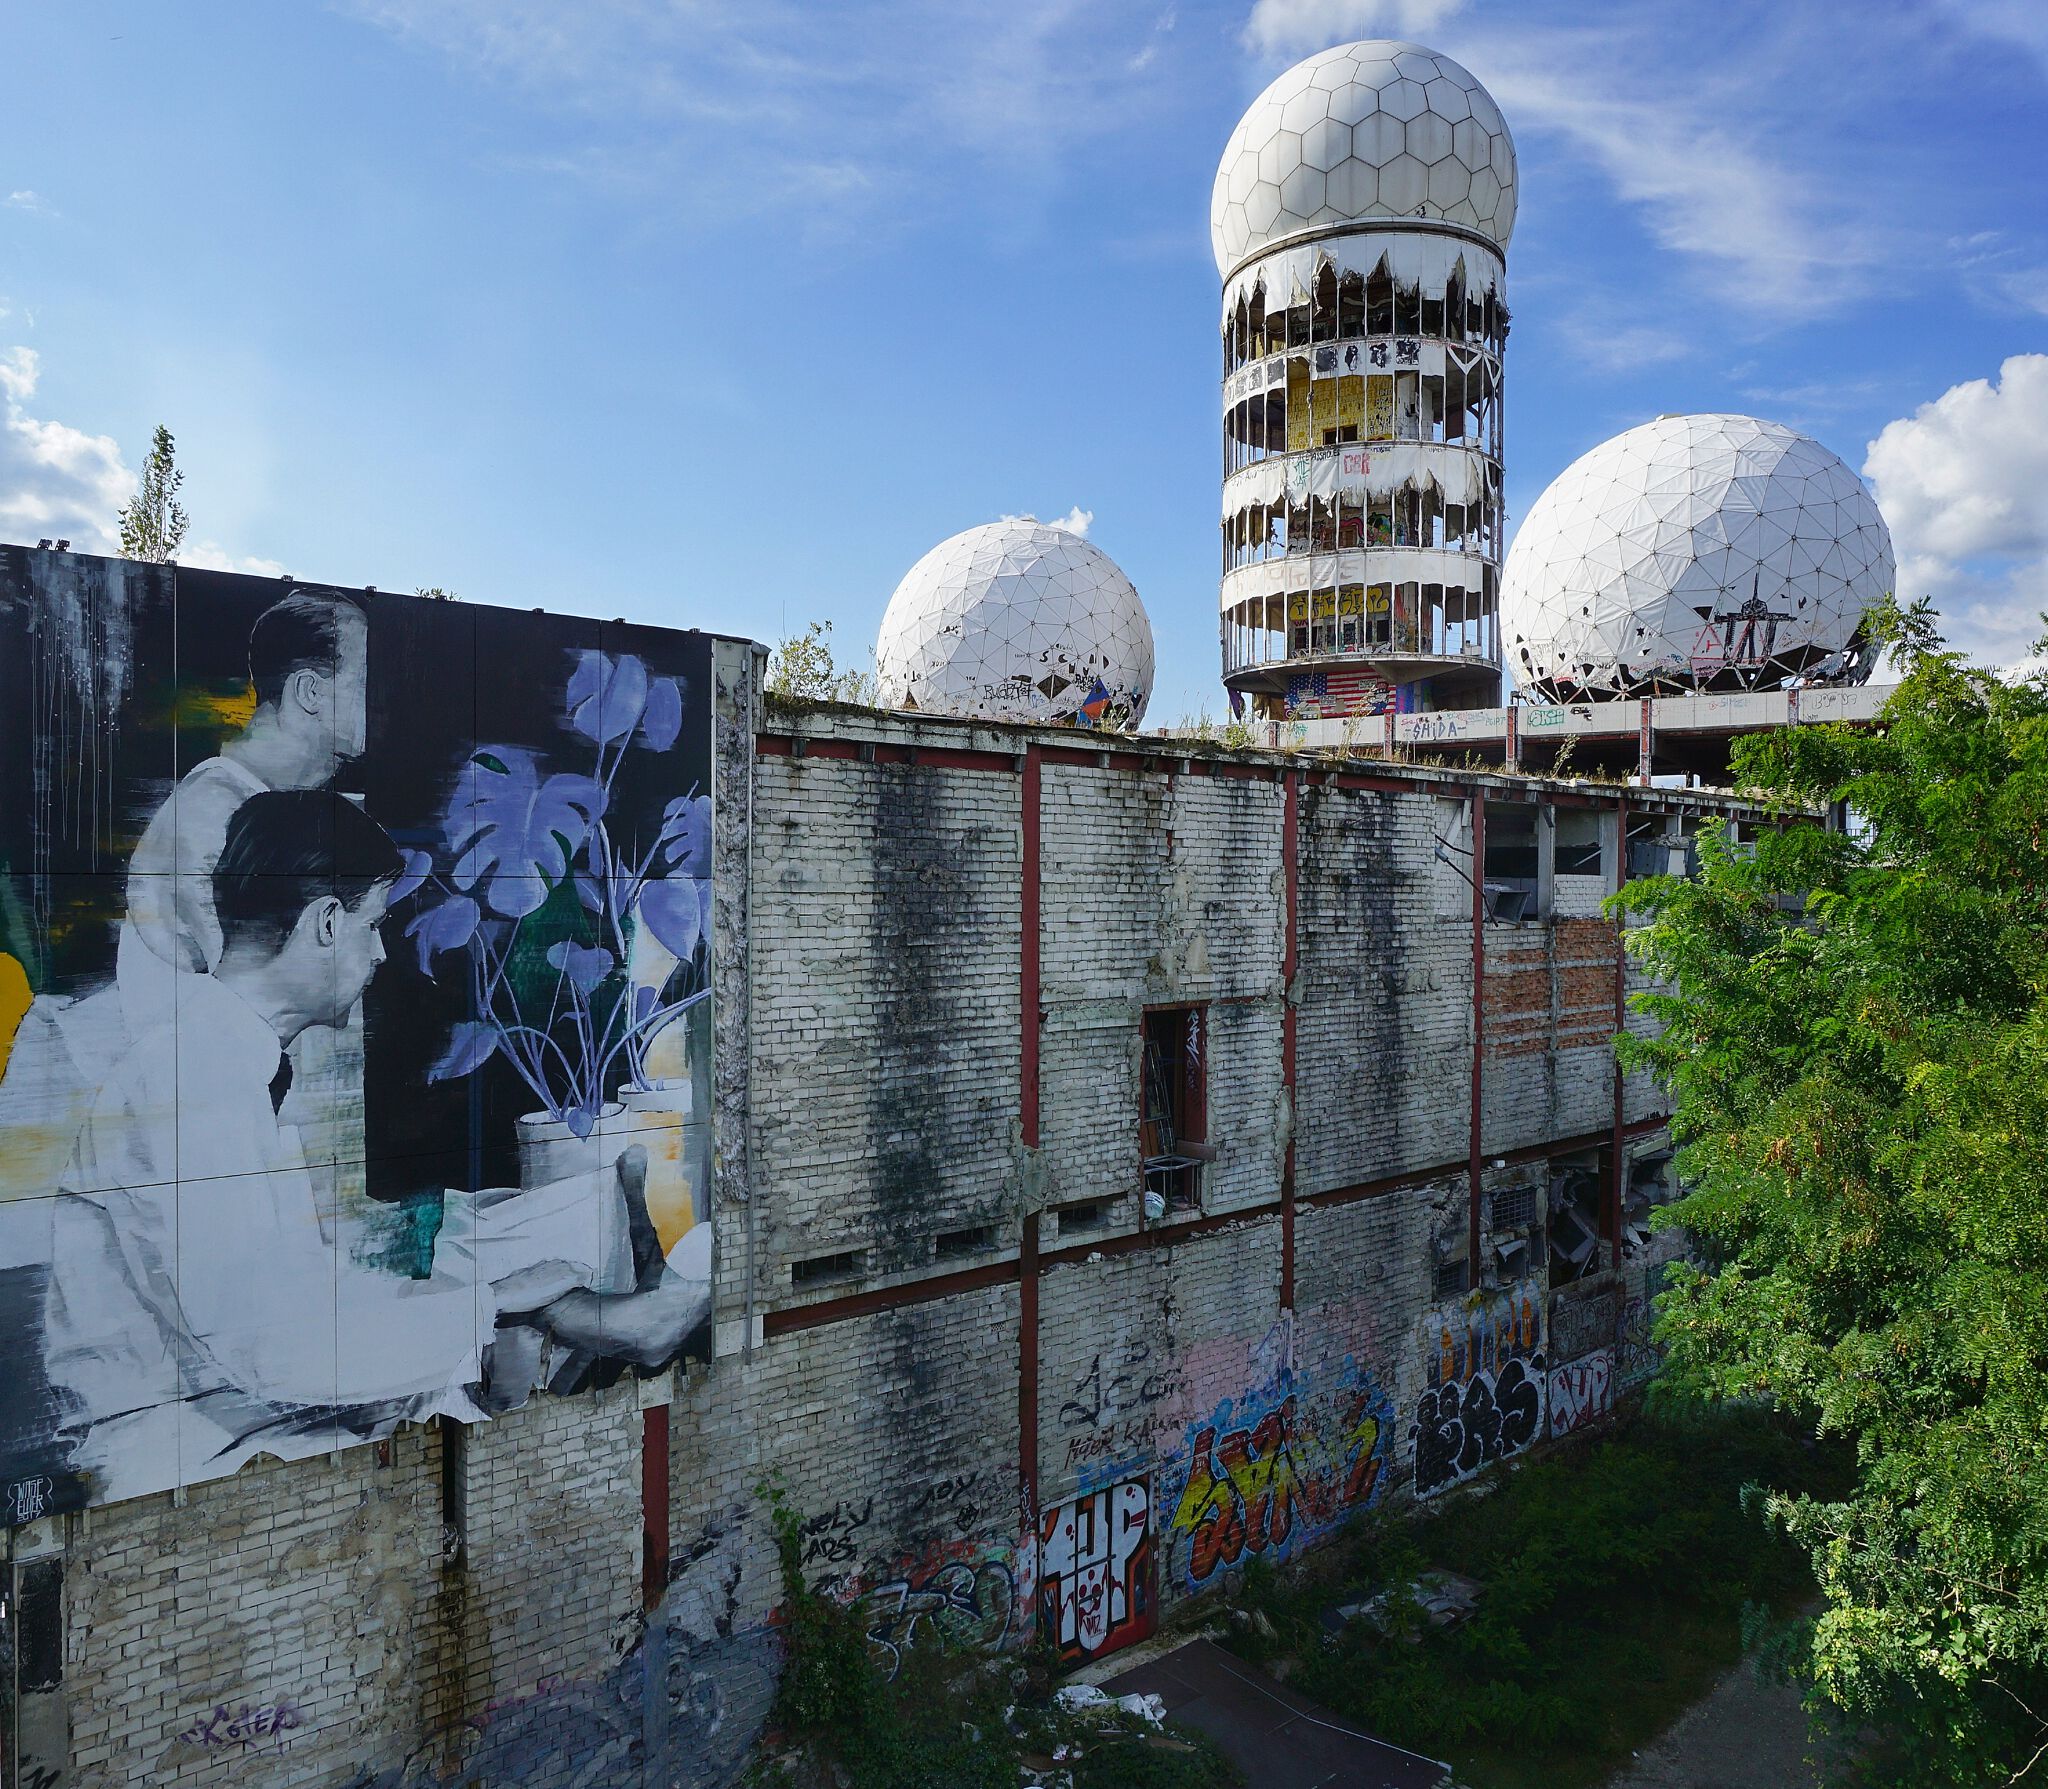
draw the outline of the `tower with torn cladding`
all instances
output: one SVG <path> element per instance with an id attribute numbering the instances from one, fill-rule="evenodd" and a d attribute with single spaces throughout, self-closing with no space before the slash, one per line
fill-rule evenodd
<path id="1" fill-rule="evenodd" d="M 1515 149 L 1500 110 L 1475 78 L 1452 59 L 1407 42 L 1372 40 L 1331 48 L 1290 68 L 1251 104 L 1226 146 L 1214 184 L 1211 237 L 1223 282 L 1222 659 L 1232 699 L 1268 719 L 1357 718 L 1361 743 L 1375 743 L 1390 709 L 1485 707 L 1499 701 L 1497 606 L 1503 532 L 1504 257 L 1517 208 Z"/>

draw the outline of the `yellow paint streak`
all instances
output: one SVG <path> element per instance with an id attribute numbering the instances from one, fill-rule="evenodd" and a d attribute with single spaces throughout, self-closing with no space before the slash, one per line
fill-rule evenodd
<path id="1" fill-rule="evenodd" d="M 174 706 L 175 721 L 180 728 L 213 729 L 225 735 L 238 735 L 246 730 L 253 718 L 257 704 L 253 685 L 246 684 L 232 694 L 222 694 L 218 690 L 201 686 L 179 685 Z"/>
<path id="2" fill-rule="evenodd" d="M 9 954 L 0 952 L 0 1076 L 4 1076 L 14 1037 L 34 998 L 23 964 Z"/>

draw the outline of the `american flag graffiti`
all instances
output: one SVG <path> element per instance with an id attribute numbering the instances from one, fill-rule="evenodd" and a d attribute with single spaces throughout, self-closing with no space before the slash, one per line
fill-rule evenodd
<path id="1" fill-rule="evenodd" d="M 1368 669 L 1342 668 L 1291 675 L 1284 700 L 1289 719 L 1325 718 L 1413 711 L 1414 685 L 1394 685 Z"/>

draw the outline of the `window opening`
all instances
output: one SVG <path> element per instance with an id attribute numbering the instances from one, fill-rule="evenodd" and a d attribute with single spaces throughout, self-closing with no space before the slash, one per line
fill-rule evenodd
<path id="1" fill-rule="evenodd" d="M 1595 809 L 1563 807 L 1555 810 L 1556 837 L 1553 870 L 1556 875 L 1604 875 L 1604 813 Z"/>
<path id="2" fill-rule="evenodd" d="M 1536 810 L 1529 805 L 1501 803 L 1489 805 L 1486 817 L 1483 880 L 1489 918 L 1519 920 L 1536 916 L 1539 887 L 1539 854 Z"/>
<path id="3" fill-rule="evenodd" d="M 861 1276 L 865 1269 L 865 1251 L 853 1250 L 824 1255 L 793 1263 L 791 1269 L 792 1285 L 800 1286 Z"/>
<path id="4" fill-rule="evenodd" d="M 1143 1017 L 1143 1074 L 1140 1144 L 1148 1218 L 1199 1208 L 1202 1165 L 1216 1156 L 1206 1137 L 1205 1009 L 1195 1006 L 1148 1010 Z"/>
<path id="5" fill-rule="evenodd" d="M 999 1238 L 998 1228 L 993 1222 L 940 1233 L 934 1237 L 934 1256 L 943 1259 L 987 1252 L 997 1247 Z"/>

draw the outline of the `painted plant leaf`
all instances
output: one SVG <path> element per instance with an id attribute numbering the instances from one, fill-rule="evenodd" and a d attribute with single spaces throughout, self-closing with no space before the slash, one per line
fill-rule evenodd
<path id="1" fill-rule="evenodd" d="M 442 952 L 466 947 L 475 934 L 482 916 L 476 901 L 469 896 L 457 893 L 417 914 L 406 928 L 406 935 L 416 942 L 421 972 L 431 974 L 431 958 Z"/>
<path id="2" fill-rule="evenodd" d="M 486 906 L 501 917 L 518 918 L 539 909 L 553 885 L 561 880 L 605 806 L 605 788 L 592 777 L 562 772 L 542 777 L 536 752 L 496 744 L 477 751 L 466 765 L 448 809 L 447 824 L 451 848 L 458 855 L 452 877 L 461 890 L 481 889 Z"/>
<path id="3" fill-rule="evenodd" d="M 686 961 L 692 956 L 703 933 L 705 884 L 699 879 L 679 875 L 661 879 L 650 879 L 641 890 L 639 912 L 658 940 L 680 960 Z"/>
<path id="4" fill-rule="evenodd" d="M 466 1019 L 454 1025 L 448 1047 L 428 1071 L 427 1079 L 431 1082 L 462 1078 L 483 1065 L 496 1051 L 500 1042 L 498 1031 L 491 1024 Z"/>
<path id="5" fill-rule="evenodd" d="M 650 682 L 641 723 L 642 742 L 655 752 L 667 752 L 675 743 L 681 730 L 683 707 L 681 691 L 677 679 L 663 676 Z"/>
<path id="6" fill-rule="evenodd" d="M 578 664 L 568 683 L 569 722 L 573 729 L 605 747 L 627 737 L 639 726 L 650 695 L 645 663 L 632 654 L 611 655 L 587 650 L 578 654 Z"/>
<path id="7" fill-rule="evenodd" d="M 432 856 L 424 851 L 408 850 L 404 852 L 405 867 L 399 878 L 393 885 L 387 898 L 387 909 L 394 906 L 418 889 L 432 872 Z"/>
<path id="8" fill-rule="evenodd" d="M 666 805 L 659 841 L 672 868 L 687 877 L 707 877 L 711 869 L 711 802 L 707 795 L 693 793 L 672 800 Z"/>
<path id="9" fill-rule="evenodd" d="M 546 960 L 567 977 L 582 995 L 587 996 L 611 974 L 615 966 L 615 959 L 610 951 L 601 947 L 587 947 L 570 940 L 561 940 L 546 951 Z"/>

